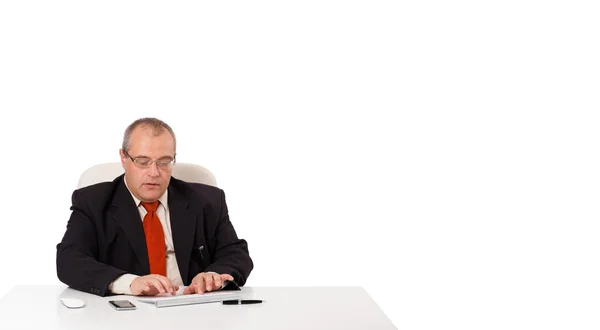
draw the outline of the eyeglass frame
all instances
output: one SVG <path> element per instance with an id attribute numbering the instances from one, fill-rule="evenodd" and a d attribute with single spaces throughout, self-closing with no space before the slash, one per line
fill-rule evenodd
<path id="1" fill-rule="evenodd" d="M 157 167 L 164 170 L 171 169 L 176 162 L 176 153 L 171 160 L 165 168 L 161 167 L 157 162 L 161 159 L 155 160 L 151 159 L 148 157 L 143 156 L 139 157 L 132 157 L 127 151 L 123 150 L 123 153 L 133 162 L 135 166 L 141 169 L 146 169 L 151 168 L 152 164 L 156 163 Z M 136 161 L 141 158 L 148 159 L 150 160 L 146 167 L 140 167 L 143 165 L 141 165 Z"/>

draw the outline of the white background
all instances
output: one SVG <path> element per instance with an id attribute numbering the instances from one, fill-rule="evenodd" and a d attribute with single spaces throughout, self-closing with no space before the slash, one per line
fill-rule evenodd
<path id="1" fill-rule="evenodd" d="M 128 1 L 7 1 L 0 4 L 0 77 L 2 208 L 0 295 L 16 284 L 56 284 L 55 251 L 69 217 L 70 197 L 81 172 L 95 163 L 117 161 L 123 129 L 134 119 L 153 115 L 167 121 L 177 132 L 179 161 L 200 163 L 212 170 L 227 196 L 231 218 L 240 236 L 248 240 L 255 267 L 247 285 L 363 285 L 399 329 L 468 329 L 597 328 L 600 291 L 599 234 L 600 167 L 599 98 L 600 78 L 599 11 L 592 1 L 317 1 L 132 2 Z"/>

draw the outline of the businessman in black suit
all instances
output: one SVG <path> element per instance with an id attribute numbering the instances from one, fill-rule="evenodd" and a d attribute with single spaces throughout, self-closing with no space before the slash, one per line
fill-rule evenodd
<path id="1" fill-rule="evenodd" d="M 229 219 L 224 193 L 221 189 L 207 185 L 184 182 L 171 177 L 172 167 L 175 162 L 176 139 L 172 129 L 166 123 L 154 118 L 142 118 L 132 123 L 125 131 L 120 157 L 125 173 L 111 182 L 101 183 L 76 190 L 72 197 L 72 213 L 62 240 L 57 246 L 57 274 L 59 279 L 72 288 L 102 296 L 113 294 L 152 295 L 167 293 L 175 294 L 181 285 L 187 286 L 183 294 L 200 293 L 221 289 L 229 280 L 243 286 L 253 267 L 246 241 L 238 237 Z"/>

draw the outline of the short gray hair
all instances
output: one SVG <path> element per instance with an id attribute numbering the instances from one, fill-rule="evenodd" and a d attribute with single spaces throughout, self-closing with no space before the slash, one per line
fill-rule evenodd
<path id="1" fill-rule="evenodd" d="M 127 127 L 123 136 L 122 149 L 123 151 L 128 152 L 130 146 L 131 134 L 137 127 L 144 126 L 151 129 L 154 136 L 157 136 L 161 134 L 166 130 L 173 138 L 174 142 L 174 148 L 176 151 L 176 138 L 174 133 L 171 127 L 163 121 L 156 118 L 148 117 L 142 118 L 136 120 Z"/>

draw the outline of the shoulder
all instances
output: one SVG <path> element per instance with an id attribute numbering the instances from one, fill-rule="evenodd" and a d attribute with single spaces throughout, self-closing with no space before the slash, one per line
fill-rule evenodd
<path id="1" fill-rule="evenodd" d="M 182 194 L 187 197 L 191 200 L 196 200 L 205 202 L 220 203 L 223 198 L 224 200 L 224 191 L 220 188 L 204 184 L 187 182 L 172 177 L 170 184 L 170 189 Z"/>
<path id="2" fill-rule="evenodd" d="M 103 182 L 81 188 L 74 191 L 72 196 L 73 204 L 82 203 L 100 205 L 104 205 L 111 201 L 115 193 L 116 189 L 120 184 L 124 184 L 123 181 L 123 176 L 121 175 L 114 180 L 110 182 Z"/>

